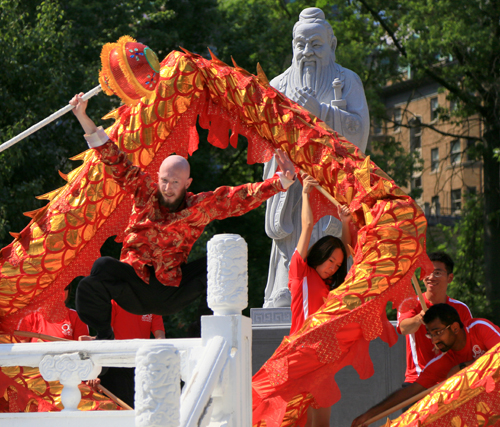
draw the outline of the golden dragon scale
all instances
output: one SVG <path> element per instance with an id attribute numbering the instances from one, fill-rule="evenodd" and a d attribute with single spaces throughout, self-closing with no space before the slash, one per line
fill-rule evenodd
<path id="1" fill-rule="evenodd" d="M 272 88 L 261 70 L 255 76 L 236 66 L 231 68 L 213 56 L 211 61 L 191 53 L 173 51 L 163 60 L 158 84 L 153 96 L 142 99 L 136 106 L 123 106 L 108 115 L 116 121 L 107 131 L 111 139 L 128 154 L 132 162 L 154 175 L 163 158 L 173 152 L 187 156 L 195 152 L 198 146 L 196 120 L 209 131 L 208 142 L 221 148 L 236 144 L 238 133 L 248 138 L 248 163 L 268 161 L 276 147 L 286 151 L 296 166 L 314 177 L 338 202 L 349 205 L 359 230 L 353 266 L 344 284 L 330 294 L 322 309 L 309 318 L 298 333 L 285 339 L 275 353 L 254 378 L 254 422 L 271 426 L 301 422 L 305 408 L 310 404 L 324 406 L 333 404 L 341 397 L 331 375 L 346 364 L 352 364 L 364 378 L 373 373 L 367 347 L 370 340 L 380 337 L 393 344 L 397 337 L 385 314 L 386 303 L 391 300 L 396 307 L 411 296 L 410 279 L 417 267 L 422 267 L 422 275 L 432 267 L 425 253 L 426 220 L 420 208 L 382 171 L 354 146 L 305 110 Z M 74 158 L 85 162 L 67 176 L 67 185 L 44 196 L 50 204 L 31 214 L 33 220 L 2 252 L 0 259 L 0 326 L 4 332 L 12 331 L 30 310 L 40 309 L 55 320 L 60 304 L 59 293 L 73 277 L 88 274 L 102 244 L 109 236 L 121 234 L 126 226 L 131 206 L 130 198 L 111 180 L 106 168 L 91 149 Z M 332 211 L 332 205 L 318 195 L 314 203 L 315 218 Z"/>
<path id="2" fill-rule="evenodd" d="M 393 421 L 388 420 L 385 427 L 483 427 L 500 425 L 500 343 L 482 356 L 473 364 L 447 380 L 444 384 L 434 390 L 408 410 L 401 416 Z"/>

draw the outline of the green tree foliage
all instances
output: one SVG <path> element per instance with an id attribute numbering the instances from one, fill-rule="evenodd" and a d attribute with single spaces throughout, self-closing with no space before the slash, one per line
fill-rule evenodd
<path id="1" fill-rule="evenodd" d="M 352 3 L 357 3 L 360 9 L 369 12 L 374 20 L 384 29 L 389 48 L 399 53 L 401 65 L 409 65 L 415 72 L 415 79 L 423 78 L 432 79 L 449 92 L 449 100 L 454 102 L 457 108 L 442 115 L 441 119 L 466 126 L 470 120 L 477 120 L 484 131 L 475 148 L 484 165 L 484 206 L 482 222 L 484 233 L 483 245 L 484 259 L 484 283 L 493 320 L 499 321 L 500 289 L 495 265 L 500 257 L 500 247 L 497 243 L 500 233 L 500 165 L 493 156 L 500 145 L 500 105 L 498 101 L 500 93 L 500 3 L 487 1 L 443 0 L 430 2 L 417 0 L 409 0 L 402 3 L 390 3 L 377 0 L 360 0 Z"/>
<path id="2" fill-rule="evenodd" d="M 216 0 L 189 0 L 178 2 L 133 0 L 118 3 L 74 0 L 67 2 L 52 0 L 44 1 L 16 0 L 12 1 L 0 1 L 0 22 L 3 30 L 0 36 L 0 51 L 4 60 L 3 72 L 0 76 L 0 141 L 4 142 L 66 104 L 73 94 L 96 86 L 102 45 L 117 40 L 120 36 L 129 35 L 146 44 L 156 51 L 160 60 L 172 50 L 181 47 L 208 57 L 207 46 L 213 46 L 213 35 L 219 31 L 219 13 Z M 66 173 L 77 166 L 67 159 L 87 148 L 77 121 L 69 114 L 0 154 L 0 245 L 5 246 L 13 240 L 7 232 L 18 232 L 30 222 L 22 213 L 42 207 L 44 203 L 34 198 L 65 184 L 57 171 Z M 200 129 L 200 148 L 191 159 L 194 182 L 192 190 L 196 192 L 210 190 L 222 185 L 236 185 L 261 179 L 263 168 L 259 165 L 246 165 L 246 141 L 242 137 L 237 149 L 220 150 L 206 143 L 206 131 Z M 249 245 L 250 306 L 261 306 L 266 279 L 270 242 L 265 235 L 263 224 L 264 207 L 242 217 L 218 222 L 209 226 L 192 253 L 193 259 L 206 254 L 206 243 L 214 233 L 230 232 L 242 235 Z M 188 326 L 196 317 L 196 310 L 188 309 L 167 321 L 167 331 L 177 331 L 171 335 L 182 336 L 187 333 Z M 90 100 L 89 113 L 99 123 L 98 118 L 118 106 L 118 98 L 100 95 Z M 118 257 L 120 247 L 110 238 L 101 249 L 102 254 Z"/>
<path id="3" fill-rule="evenodd" d="M 394 180 L 399 186 L 404 187 L 408 185 L 413 173 L 417 172 L 422 170 L 422 161 L 417 152 L 406 152 L 399 141 L 395 141 L 393 137 L 385 137 L 381 139 L 372 140 L 371 146 L 371 150 L 367 150 L 367 154 L 371 155 L 371 160 Z M 421 194 L 422 188 L 415 188 L 410 191 L 409 195 L 414 198 L 418 198 Z"/>
<path id="4" fill-rule="evenodd" d="M 102 45 L 116 40 L 123 35 L 129 35 L 150 46 L 161 59 L 179 46 L 208 57 L 207 46 L 222 60 L 231 64 L 231 55 L 239 65 L 254 73 L 258 61 L 270 79 L 284 71 L 292 61 L 292 29 L 303 7 L 321 6 L 332 25 L 338 40 L 336 56 L 339 63 L 360 75 L 365 88 L 371 116 L 385 118 L 385 109 L 380 94 L 387 82 L 401 80 L 400 67 L 410 65 L 418 77 L 432 78 L 449 91 L 458 108 L 453 111 L 442 111 L 441 118 L 459 123 L 472 115 L 479 118 L 485 131 L 475 150 L 485 163 L 485 189 L 483 218 L 485 263 L 484 283 L 478 276 L 478 283 L 486 289 L 494 306 L 499 299 L 500 286 L 496 288 L 493 267 L 500 250 L 494 239 L 500 236 L 499 164 L 494 155 L 500 148 L 498 108 L 499 2 L 454 0 L 387 2 L 379 0 L 285 1 L 279 0 L 126 0 L 118 3 L 89 0 L 0 0 L 0 52 L 4 61 L 0 79 L 0 142 L 6 141 L 67 103 L 74 93 L 96 86 Z M 9 231 L 18 232 L 29 222 L 21 214 L 43 205 L 33 197 L 65 184 L 56 171 L 68 172 L 76 166 L 67 159 L 86 148 L 78 124 L 70 114 L 24 141 L 0 154 L 0 246 L 10 243 Z M 262 166 L 246 164 L 246 141 L 242 138 L 236 149 L 219 150 L 204 142 L 206 134 L 200 130 L 200 148 L 190 160 L 193 166 L 193 192 L 202 191 L 229 184 L 235 185 L 261 179 Z M 203 255 L 205 242 L 215 233 L 235 232 L 245 237 L 249 246 L 250 306 L 261 306 L 267 273 L 270 241 L 264 234 L 264 206 L 242 217 L 214 223 L 208 227 L 193 252 L 192 257 Z M 412 174 L 413 159 L 388 140 L 374 143 L 373 159 L 402 186 Z M 118 98 L 99 95 L 91 101 L 89 112 L 96 119 L 117 106 Z M 185 326 L 191 319 L 188 314 L 174 319 L 171 327 Z M 117 248 L 110 242 L 102 251 L 117 254 Z"/>
<path id="5" fill-rule="evenodd" d="M 59 106 L 58 99 L 67 87 L 67 80 L 65 73 L 67 66 L 64 50 L 68 48 L 70 24 L 64 22 L 64 11 L 55 3 L 42 3 L 14 1 L 1 1 L 0 6 L 0 25 L 2 29 L 0 36 L 0 50 L 3 60 L 3 70 L 0 74 L 0 98 L 1 102 L 0 129 L 0 138 L 2 142 L 11 138 Z M 0 154 L 0 195 L 1 205 L 0 238 L 4 244 L 11 240 L 6 231 L 18 231 L 29 221 L 21 216 L 22 212 L 32 210 L 42 205 L 34 199 L 34 195 L 46 193 L 52 185 L 63 183 L 57 175 L 57 169 L 64 169 L 69 153 L 63 145 L 54 141 L 54 129 L 58 126 L 52 126 L 31 139 L 31 144 L 12 148 Z"/>
<path id="6" fill-rule="evenodd" d="M 223 23 L 214 36 L 214 53 L 223 61 L 231 64 L 231 57 L 240 66 L 255 74 L 256 64 L 259 63 L 270 79 L 284 71 L 291 64 L 292 54 L 291 46 L 293 25 L 297 18 L 301 8 L 299 3 L 285 5 L 284 2 L 273 0 L 252 0 L 248 1 L 234 0 L 222 0 L 220 4 L 220 10 Z"/>
<path id="7" fill-rule="evenodd" d="M 97 85 L 101 48 L 106 43 L 115 41 L 123 35 L 129 35 L 150 46 L 162 58 L 181 44 L 190 51 L 205 51 L 217 19 L 216 0 L 188 0 L 180 2 L 133 0 L 118 3 L 74 0 L 65 2 L 57 0 L 1 0 L 0 5 L 0 50 L 3 60 L 3 71 L 0 75 L 0 141 L 5 142 L 66 104 L 75 93 L 89 90 Z M 57 171 L 66 173 L 76 166 L 67 159 L 86 149 L 81 130 L 76 120 L 69 114 L 0 154 L 0 245 L 4 246 L 12 241 L 7 232 L 19 232 L 30 221 L 21 214 L 40 207 L 44 204 L 34 198 L 64 184 Z M 118 98 L 100 95 L 91 100 L 90 112 L 96 119 L 120 105 Z M 194 15 L 200 8 L 205 12 L 201 25 Z"/>
<path id="8" fill-rule="evenodd" d="M 470 195 L 467 200 L 463 210 L 466 214 L 453 226 L 438 225 L 441 230 L 440 239 L 428 239 L 428 251 L 446 251 L 455 260 L 454 279 L 448 288 L 449 295 L 464 302 L 471 308 L 474 317 L 487 317 L 491 315 L 486 295 L 484 267 L 484 228 L 483 219 L 484 201 L 482 195 Z"/>

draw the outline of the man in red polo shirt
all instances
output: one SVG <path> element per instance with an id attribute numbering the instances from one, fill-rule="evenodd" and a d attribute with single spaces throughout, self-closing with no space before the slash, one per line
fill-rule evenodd
<path id="1" fill-rule="evenodd" d="M 437 384 L 475 362 L 475 360 L 500 342 L 500 328 L 486 319 L 471 319 L 464 323 L 460 319 L 458 312 L 451 306 L 447 304 L 436 304 L 428 309 L 423 318 L 427 331 L 427 335 L 431 342 L 443 353 L 429 362 L 415 382 L 409 386 L 398 390 L 357 418 L 353 421 L 351 427 L 364 426 L 366 421 L 419 393 Z"/>
<path id="2" fill-rule="evenodd" d="M 23 331 L 35 332 L 40 334 L 49 335 L 54 337 L 63 338 L 71 340 L 81 340 L 80 337 L 84 337 L 83 340 L 85 340 L 89 333 L 89 328 L 79 317 L 76 311 L 66 307 L 66 311 L 64 319 L 58 322 L 48 322 L 44 316 L 38 312 L 32 312 L 23 319 L 19 329 Z M 70 284 L 64 290 L 64 298 L 66 304 L 70 293 Z M 45 340 L 34 338 L 22 340 L 28 342 L 44 342 Z"/>
<path id="3" fill-rule="evenodd" d="M 162 316 L 150 314 L 142 315 L 138 315 L 128 312 L 122 308 L 112 299 L 112 316 L 111 325 L 113 329 L 115 339 L 121 340 L 126 339 L 150 339 L 152 334 L 157 339 L 165 339 L 165 331 Z M 130 406 L 134 408 L 135 386 L 135 368 L 126 368 L 110 367 L 96 380 L 89 382 L 92 387 L 98 391 L 97 385 L 100 384 L 117 396 Z"/>
<path id="4" fill-rule="evenodd" d="M 162 316 L 153 314 L 137 315 L 128 312 L 122 308 L 113 300 L 112 303 L 112 318 L 111 323 L 115 337 L 115 339 L 147 339 L 151 338 L 151 333 L 157 339 L 165 339 L 165 331 Z"/>
<path id="5" fill-rule="evenodd" d="M 407 364 L 403 386 L 404 387 L 414 383 L 429 361 L 438 355 L 439 352 L 429 339 L 425 336 L 427 332 L 423 320 L 424 312 L 417 297 L 410 303 L 415 307 L 408 311 L 398 311 L 398 332 L 406 336 L 406 358 Z M 435 304 L 444 303 L 448 304 L 454 307 L 459 314 L 461 321 L 464 323 L 473 318 L 467 305 L 457 300 L 450 298 L 447 294 L 448 285 L 453 279 L 453 271 L 454 263 L 450 256 L 443 252 L 435 252 L 428 255 L 434 267 L 433 272 L 428 276 L 424 280 L 426 291 L 423 295 L 427 307 L 431 307 Z"/>

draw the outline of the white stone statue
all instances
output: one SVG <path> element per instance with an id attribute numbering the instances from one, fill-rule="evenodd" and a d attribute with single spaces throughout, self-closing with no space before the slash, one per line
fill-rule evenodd
<path id="1" fill-rule="evenodd" d="M 293 51 L 292 65 L 282 74 L 272 80 L 271 85 L 318 117 L 364 152 L 367 144 L 370 123 L 368 109 L 362 83 L 358 75 L 352 71 L 341 66 L 335 62 L 336 37 L 322 10 L 318 8 L 307 8 L 300 13 L 299 20 L 294 26 L 292 47 Z M 297 181 L 284 193 L 279 193 L 267 201 L 266 216 L 266 234 L 273 239 L 267 285 L 265 295 L 264 307 L 289 307 L 291 301 L 288 289 L 288 269 L 290 260 L 301 232 L 301 184 Z M 333 217 L 324 217 L 315 226 L 310 244 L 314 244 L 317 240 L 327 234 L 340 237 L 342 223 Z M 273 175 L 276 169 L 276 162 L 272 160 L 265 165 L 263 174 L 265 179 Z"/>

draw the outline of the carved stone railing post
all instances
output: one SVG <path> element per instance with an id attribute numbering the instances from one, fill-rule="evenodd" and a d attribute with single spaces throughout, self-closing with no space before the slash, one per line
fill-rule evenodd
<path id="1" fill-rule="evenodd" d="M 230 427 L 252 427 L 251 372 L 251 350 L 252 332 L 250 319 L 240 313 L 248 305 L 247 245 L 243 238 L 234 234 L 215 235 L 208 243 L 208 305 L 213 310 L 215 316 L 202 316 L 202 343 L 204 347 L 221 338 L 228 344 L 226 348 L 229 353 L 223 369 L 219 377 L 219 381 L 213 392 L 212 397 L 206 408 L 206 417 L 199 421 L 204 423 L 210 414 L 210 425 Z"/>
<path id="2" fill-rule="evenodd" d="M 241 236 L 234 234 L 220 234 L 213 237 L 207 244 L 208 252 L 208 295 L 207 297 L 208 305 L 213 311 L 215 316 L 220 315 L 241 314 L 242 310 L 247 307 L 248 303 L 247 251 L 247 245 L 245 241 Z"/>
<path id="3" fill-rule="evenodd" d="M 76 411 L 81 398 L 81 393 L 78 387 L 82 380 L 96 379 L 101 371 L 101 366 L 95 365 L 90 358 L 81 352 L 66 354 L 52 356 L 47 354 L 40 363 L 39 367 L 42 377 L 47 381 L 59 381 L 63 386 L 61 394 L 61 401 L 64 407 L 63 411 Z"/>
<path id="4" fill-rule="evenodd" d="M 137 351 L 136 358 L 135 383 L 135 408 L 136 414 L 135 423 L 136 427 L 178 427 L 180 422 L 180 358 L 179 353 L 174 346 L 156 340 L 152 340 Z"/>

